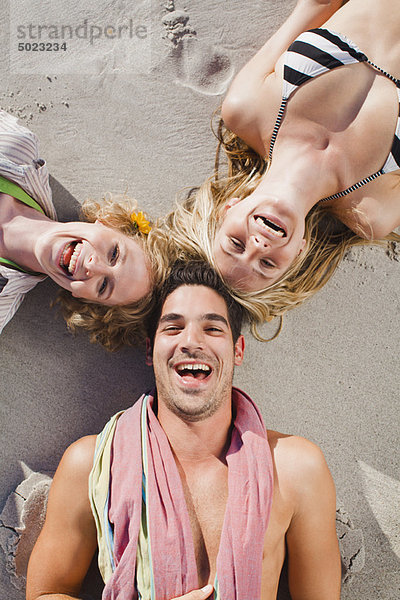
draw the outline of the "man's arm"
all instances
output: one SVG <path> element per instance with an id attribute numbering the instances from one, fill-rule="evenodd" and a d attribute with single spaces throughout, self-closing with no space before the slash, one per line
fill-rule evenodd
<path id="1" fill-rule="evenodd" d="M 88 477 L 92 467 L 96 436 L 87 436 L 72 444 L 65 453 L 55 474 L 49 496 L 45 524 L 32 552 L 28 568 L 26 600 L 78 600 L 81 587 L 97 546 L 96 529 L 90 506 L 88 492 Z M 213 585 L 208 585 L 201 589 L 192 591 L 174 600 L 206 600 L 213 591 Z"/>
<path id="2" fill-rule="evenodd" d="M 70 446 L 65 453 L 55 474 L 49 495 L 45 524 L 32 552 L 28 567 L 26 600 L 63 600 L 76 599 L 79 595 L 82 583 L 89 567 L 97 546 L 96 529 L 90 506 L 88 492 L 88 478 L 93 462 L 96 436 L 89 436 L 79 440 Z"/>
<path id="3" fill-rule="evenodd" d="M 288 555 L 288 573 L 290 593 L 293 600 L 340 600 L 341 567 L 339 550 L 335 524 L 336 507 L 335 488 L 330 472 L 320 449 L 312 443 L 302 438 L 291 436 L 278 441 L 275 458 L 278 471 L 281 475 L 280 484 L 285 486 L 286 493 L 293 501 L 293 514 L 286 536 Z"/>

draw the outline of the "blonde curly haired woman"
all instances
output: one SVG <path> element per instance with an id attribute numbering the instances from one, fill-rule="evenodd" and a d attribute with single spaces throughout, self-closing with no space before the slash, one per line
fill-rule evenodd
<path id="1" fill-rule="evenodd" d="M 350 0 L 342 6 L 340 0 L 298 0 L 293 12 L 282 26 L 237 75 L 222 106 L 223 125 L 219 128 L 219 137 L 228 159 L 227 177 L 218 174 L 196 191 L 167 218 L 166 227 L 175 231 L 182 250 L 187 253 L 199 252 L 215 266 L 238 298 L 250 312 L 254 321 L 264 321 L 299 304 L 323 286 L 332 274 L 349 246 L 385 240 L 400 240 L 393 230 L 400 225 L 399 179 L 400 171 L 400 37 L 400 7 L 387 0 Z"/>
<path id="2" fill-rule="evenodd" d="M 92 341 L 98 341 L 111 350 L 125 343 L 133 343 L 143 335 L 143 319 L 152 307 L 154 285 L 163 278 L 163 270 L 168 267 L 164 258 L 166 254 L 162 235 L 150 232 L 149 224 L 142 213 L 135 213 L 136 203 L 127 199 L 120 201 L 108 199 L 101 203 L 88 201 L 83 207 L 84 222 L 58 223 L 52 200 L 45 161 L 39 157 L 37 138 L 32 132 L 18 123 L 17 119 L 4 111 L 0 112 L 0 332 L 14 315 L 27 292 L 46 276 L 50 277 L 67 292 L 60 297 L 63 314 L 71 328 L 84 327 L 89 331 Z"/>
<path id="3" fill-rule="evenodd" d="M 88 331 L 91 341 L 100 343 L 109 350 L 113 351 L 125 345 L 132 345 L 143 342 L 146 336 L 145 320 L 153 309 L 155 300 L 155 291 L 164 281 L 174 257 L 174 248 L 170 240 L 156 227 L 151 227 L 142 212 L 137 212 L 135 201 L 129 198 L 105 197 L 101 202 L 86 199 L 81 208 L 82 217 L 87 224 L 101 226 L 100 241 L 105 242 L 104 232 L 114 238 L 109 250 L 110 273 L 117 264 L 114 260 L 114 249 L 118 245 L 118 257 L 125 272 L 115 277 L 114 288 L 104 300 L 82 298 L 79 293 L 65 289 L 61 290 L 57 299 L 64 317 L 70 329 L 84 328 Z"/>

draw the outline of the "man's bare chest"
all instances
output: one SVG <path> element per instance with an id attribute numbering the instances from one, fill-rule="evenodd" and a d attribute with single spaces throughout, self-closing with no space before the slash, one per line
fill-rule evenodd
<path id="1" fill-rule="evenodd" d="M 261 600 L 276 600 L 279 581 L 286 554 L 285 538 L 293 513 L 293 508 L 291 504 L 282 497 L 279 485 L 275 484 L 272 505 L 267 529 L 264 538 L 261 586 Z"/>
<path id="2" fill-rule="evenodd" d="M 216 565 L 228 496 L 228 471 L 226 466 L 221 463 L 203 470 L 192 471 L 181 474 L 184 493 L 191 525 L 200 586 L 209 582 L 214 583 L 216 572 Z"/>

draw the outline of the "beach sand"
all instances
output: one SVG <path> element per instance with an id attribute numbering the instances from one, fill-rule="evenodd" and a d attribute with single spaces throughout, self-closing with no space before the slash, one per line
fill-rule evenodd
<path id="1" fill-rule="evenodd" d="M 189 0 L 136 2 L 134 10 L 128 1 L 68 3 L 68 10 L 62 5 L 32 2 L 12 7 L 2 0 L 0 36 L 2 50 L 0 107 L 16 115 L 37 134 L 50 172 L 55 204 L 61 220 L 75 219 L 79 205 L 87 196 L 100 197 L 104 192 L 127 193 L 138 200 L 140 207 L 156 218 L 170 209 L 178 192 L 201 183 L 212 171 L 216 142 L 210 127 L 211 115 L 218 107 L 232 77 L 286 17 L 294 2 L 278 0 L 229 1 Z M 399 253 L 394 249 L 368 247 L 351 251 L 327 286 L 306 304 L 285 316 L 282 332 L 274 342 L 262 344 L 246 333 L 245 365 L 237 369 L 234 382 L 257 402 L 269 428 L 304 436 L 321 445 L 336 483 L 339 502 L 338 527 L 347 579 L 341 597 L 346 600 L 398 600 L 400 587 L 399 488 L 399 423 L 397 403 L 399 384 Z M 1 364 L 0 421 L 3 425 L 0 447 L 0 599 L 21 600 L 26 560 L 48 487 L 47 474 L 54 471 L 66 446 L 82 435 L 98 433 L 111 414 L 130 405 L 153 381 L 141 348 L 126 349 L 111 355 L 90 343 L 84 334 L 72 338 L 56 310 L 48 308 L 57 288 L 48 280 L 31 292 L 0 338 Z M 30 43 L 28 24 L 85 25 L 103 26 L 102 38 L 82 39 L 68 50 L 38 52 L 17 49 L 17 43 Z M 127 23 L 119 38 L 105 38 L 104 25 L 115 27 Z M 263 329 L 265 336 L 272 335 L 277 325 L 274 321 Z"/>

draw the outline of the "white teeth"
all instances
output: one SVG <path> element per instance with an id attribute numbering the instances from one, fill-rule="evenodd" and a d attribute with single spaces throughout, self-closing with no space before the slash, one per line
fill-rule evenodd
<path id="1" fill-rule="evenodd" d="M 75 270 L 77 260 L 80 254 L 82 247 L 82 243 L 78 243 L 75 247 L 74 251 L 72 255 L 69 263 L 68 270 L 71 275 L 73 275 Z"/>
<path id="2" fill-rule="evenodd" d="M 199 371 L 203 371 L 207 373 L 211 372 L 211 368 L 207 365 L 202 363 L 199 363 L 195 364 L 182 364 L 177 367 L 178 372 L 185 370 Z"/>
<path id="3" fill-rule="evenodd" d="M 64 258 L 67 251 L 71 244 L 67 244 L 64 249 L 61 255 L 59 263 L 61 267 L 65 267 Z"/>
<path id="4" fill-rule="evenodd" d="M 277 231 L 268 225 L 267 224 L 265 219 L 259 216 L 255 218 L 256 222 L 267 230 L 272 234 L 276 236 L 277 237 L 284 237 L 285 233 L 284 232 L 281 228 Z"/>

